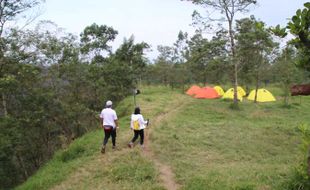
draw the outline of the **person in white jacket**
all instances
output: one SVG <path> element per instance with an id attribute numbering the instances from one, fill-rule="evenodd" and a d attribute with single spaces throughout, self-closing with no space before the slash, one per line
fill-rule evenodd
<path id="1" fill-rule="evenodd" d="M 134 143 L 138 138 L 140 135 L 140 144 L 143 149 L 144 145 L 144 130 L 148 124 L 148 121 L 145 121 L 141 113 L 140 112 L 140 108 L 138 107 L 136 107 L 133 114 L 131 116 L 130 128 L 134 131 L 134 135 L 132 139 L 128 145 L 131 149 L 133 147 Z"/>

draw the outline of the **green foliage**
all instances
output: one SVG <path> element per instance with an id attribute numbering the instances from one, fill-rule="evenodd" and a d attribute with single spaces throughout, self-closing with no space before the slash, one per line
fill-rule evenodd
<path id="1" fill-rule="evenodd" d="M 132 134 L 129 128 L 129 114 L 126 114 L 125 117 L 119 117 L 120 129 L 117 136 L 117 144 L 118 150 L 112 151 L 109 145 L 104 156 L 100 153 L 100 149 L 103 136 L 103 131 L 100 129 L 90 132 L 72 142 L 66 150 L 58 150 L 50 161 L 43 166 L 36 174 L 31 177 L 23 184 L 15 189 L 45 189 L 63 187 L 67 189 L 140 189 L 146 189 L 163 190 L 158 179 L 158 173 L 153 164 L 150 160 L 142 155 L 139 147 L 129 150 L 126 145 Z M 168 92 L 166 96 L 162 97 L 163 93 L 169 91 L 169 88 L 159 87 L 141 87 L 142 92 L 138 100 L 139 103 L 144 103 L 144 98 L 153 98 L 161 101 L 148 102 L 149 107 L 143 106 L 141 107 L 145 117 L 151 116 L 152 117 L 156 114 L 158 110 L 166 109 L 163 105 L 169 105 L 175 93 Z M 133 112 L 132 97 L 128 97 L 119 103 L 116 109 L 117 113 L 127 110 L 128 113 Z M 67 160 L 65 163 L 63 160 L 64 156 Z M 169 97 L 168 101 L 165 97 Z"/>
<path id="2" fill-rule="evenodd" d="M 295 37 L 294 39 L 289 42 L 294 45 L 299 51 L 299 55 L 298 66 L 305 69 L 305 70 L 310 71 L 310 29 L 309 31 L 310 25 L 310 3 L 308 2 L 304 4 L 305 9 L 298 9 L 295 14 L 287 25 L 287 29 L 289 29 L 290 33 L 294 35 Z"/>
<path id="3" fill-rule="evenodd" d="M 310 165 L 308 165 L 310 160 L 310 129 L 309 125 L 305 124 L 299 124 L 298 128 L 301 134 L 302 143 L 301 145 L 301 149 L 304 154 L 304 157 L 301 162 L 294 170 L 289 182 L 285 184 L 284 185 L 286 189 L 295 190 L 305 190 L 310 188 L 310 177 L 308 172 Z"/>
<path id="4" fill-rule="evenodd" d="M 81 157 L 81 156 L 85 151 L 86 150 L 82 147 L 80 146 L 76 146 L 63 152 L 62 153 L 60 157 L 61 161 L 63 162 L 67 162 L 75 159 L 79 157 Z"/>
<path id="5" fill-rule="evenodd" d="M 16 128 L 17 124 L 18 125 L 17 121 L 12 118 L 7 118 L 1 117 L 0 122 L 0 131 L 1 129 L 0 138 L 0 174 L 1 178 L 0 179 L 0 185 L 1 183 L 0 189 L 7 189 L 11 187 L 16 181 L 20 181 L 21 180 L 18 176 L 17 180 L 16 178 L 18 175 L 18 167 L 14 162 L 14 147 L 16 147 L 17 142 L 17 138 L 20 136 L 19 132 Z"/>
<path id="6" fill-rule="evenodd" d="M 237 46 L 236 44 L 237 56 L 238 60 L 240 69 L 239 76 L 241 85 L 243 83 L 247 87 L 254 84 L 256 88 L 259 88 L 262 80 L 269 80 L 268 71 L 271 67 L 271 64 L 269 63 L 270 57 L 272 57 L 274 50 L 278 45 L 273 41 L 272 37 L 265 27 L 265 23 L 258 21 L 253 17 L 237 20 L 236 32 Z"/>
<path id="7" fill-rule="evenodd" d="M 310 144 L 310 129 L 309 125 L 304 124 L 300 124 L 302 125 L 299 125 L 298 129 L 299 129 L 302 135 L 302 140 L 303 140 L 302 142 L 303 146 L 302 148 L 305 152 L 308 151 L 308 147 Z"/>
<path id="8" fill-rule="evenodd" d="M 140 79 L 141 81 L 142 73 L 144 72 L 146 65 L 146 60 L 143 55 L 144 55 L 145 50 L 146 50 L 151 47 L 147 44 L 148 43 L 143 42 L 135 44 L 134 41 L 134 37 L 132 35 L 128 40 L 126 39 L 125 38 L 123 44 L 117 49 L 113 58 L 127 66 L 127 71 L 130 78 L 137 84 Z"/>
<path id="9" fill-rule="evenodd" d="M 75 145 L 57 153 L 53 162 L 47 165 L 43 171 L 51 171 L 50 175 L 29 180 L 29 189 L 39 189 L 48 188 L 63 180 L 81 165 L 82 161 L 91 160 L 99 164 L 93 157 L 98 152 L 96 143 L 100 141 L 101 135 L 90 132 L 86 138 L 75 140 L 98 126 L 96 119 L 106 100 L 111 99 L 117 107 L 119 116 L 128 116 L 132 111 L 132 97 L 127 98 L 125 103 L 119 105 L 120 100 L 132 95 L 132 90 L 145 81 L 150 84 L 161 84 L 168 85 L 172 88 L 183 88 L 192 82 L 209 83 L 227 83 L 233 79 L 233 72 L 240 72 L 241 82 L 250 84 L 254 81 L 270 80 L 281 83 L 287 96 L 289 86 L 295 82 L 303 82 L 302 74 L 293 66 L 299 57 L 299 64 L 307 69 L 309 54 L 308 34 L 307 30 L 310 4 L 306 2 L 304 10 L 298 10 L 288 25 L 289 31 L 297 37 L 292 42 L 298 49 L 299 56 L 296 56 L 294 51 L 284 52 L 277 56 L 274 63 L 270 64 L 271 51 L 275 44 L 266 31 L 264 23 L 251 18 L 238 21 L 236 33 L 233 32 L 234 13 L 227 16 L 229 31 L 221 30 L 210 40 L 204 37 L 200 30 L 190 38 L 187 33 L 180 31 L 173 46 L 158 46 L 160 54 L 153 64 L 149 64 L 143 53 L 150 47 L 146 42 L 135 43 L 133 36 L 126 38 L 116 51 L 112 54 L 111 43 L 119 33 L 111 27 L 94 23 L 84 29 L 79 37 L 64 32 L 58 28 L 56 24 L 48 21 L 42 22 L 33 30 L 24 30 L 10 29 L 5 37 L 0 29 L 0 116 L 0 160 L 0 188 L 8 189 L 27 179 L 49 160 L 60 147 L 66 147 L 74 140 Z M 185 113 L 181 113 L 181 120 L 187 117 L 195 123 L 175 121 L 178 127 L 184 128 L 184 122 L 188 126 L 198 126 L 195 128 L 185 127 L 185 131 L 195 132 L 203 127 L 214 132 L 214 137 L 199 131 L 199 135 L 191 137 L 214 151 L 210 155 L 232 157 L 238 161 L 242 160 L 233 151 L 243 151 L 247 153 L 242 159 L 252 160 L 254 156 L 262 157 L 266 155 L 271 156 L 278 153 L 277 147 L 270 145 L 272 150 L 262 151 L 264 155 L 252 153 L 251 141 L 245 136 L 245 147 L 238 143 L 233 143 L 235 139 L 231 135 L 240 135 L 235 131 L 244 132 L 251 136 L 248 126 L 252 126 L 252 121 L 257 128 L 270 125 L 256 115 L 248 115 L 248 108 L 243 107 L 237 112 L 221 110 L 228 107 L 226 101 L 218 101 L 213 113 L 202 115 L 207 107 L 209 111 L 215 108 L 206 103 L 199 102 L 199 107 L 191 108 L 196 115 L 190 117 Z M 116 153 L 115 160 L 121 164 L 111 164 L 112 169 L 100 164 L 106 173 L 110 169 L 114 172 L 108 175 L 108 180 L 114 180 L 118 183 L 110 185 L 110 189 L 119 189 L 124 186 L 139 188 L 139 184 L 156 189 L 161 189 L 156 180 L 156 172 L 151 164 L 135 152 L 131 154 Z M 200 177 L 192 177 L 184 171 L 196 167 L 185 160 L 182 164 L 177 159 L 175 164 L 185 165 L 180 167 L 174 165 L 177 172 L 181 170 L 178 180 L 184 182 L 187 189 L 197 189 L 203 186 L 215 188 L 255 189 L 258 185 L 249 181 L 231 185 L 222 178 L 224 169 L 214 167 L 220 171 L 210 170 L 209 181 L 205 181 L 203 172 L 198 171 Z M 163 87 L 148 89 L 144 94 L 149 96 L 138 99 L 138 103 L 147 107 L 152 117 L 166 112 L 170 106 L 177 107 L 177 96 L 186 102 L 192 101 Z M 155 135 L 151 137 L 160 144 L 167 139 L 171 140 L 173 147 L 167 147 L 169 153 L 187 153 L 193 151 L 193 155 L 199 155 L 194 148 L 201 149 L 200 144 L 184 135 L 182 130 L 174 130 L 175 124 L 165 120 L 165 125 L 174 127 L 167 138 L 159 138 Z M 31 0 L 29 1 L 5 1 L 1 2 L 0 28 L 23 12 L 37 5 L 41 1 Z M 282 120 L 274 120 L 275 126 L 270 127 L 273 131 L 278 125 L 285 128 L 280 132 L 285 137 L 274 135 L 281 140 L 291 137 L 287 134 L 287 126 L 282 123 L 291 122 L 291 111 L 301 112 L 302 104 L 293 104 L 283 111 L 281 106 L 272 104 L 264 108 L 251 106 L 252 112 L 264 115 L 264 111 L 271 113 L 275 110 L 288 117 L 288 121 Z M 194 4 L 210 6 L 221 13 L 244 12 L 249 5 L 257 3 L 253 0 L 243 1 L 209 1 L 191 0 Z M 282 180 L 282 178 L 270 172 L 272 177 L 263 175 L 253 177 L 267 181 L 271 179 Z M 278 26 L 273 31 L 282 37 L 286 37 L 286 31 Z M 100 183 L 104 175 L 98 169 L 90 170 L 99 173 L 95 183 Z M 306 179 L 302 169 L 296 173 L 299 182 Z M 248 173 L 247 168 L 228 170 L 233 174 L 240 172 Z M 232 65 L 238 66 L 235 58 L 243 66 L 241 70 L 232 70 Z M 220 123 L 229 117 L 234 116 L 232 123 L 226 124 Z M 201 23 L 208 27 L 208 21 L 196 14 Z M 124 135 L 120 141 L 125 145 L 129 137 Z M 265 140 L 272 144 L 271 136 L 258 142 L 264 144 Z M 229 42 L 234 57 L 231 58 L 228 50 Z M 285 155 L 282 159 L 288 162 L 290 155 Z M 212 126 L 218 128 L 221 133 L 216 133 Z M 236 38 L 238 43 L 236 49 L 233 42 Z M 123 118 L 121 122 L 128 123 L 128 118 Z M 258 73 L 255 79 L 250 75 L 254 73 Z M 225 136 L 220 136 L 227 131 L 231 132 Z M 187 181 L 182 174 L 190 176 Z M 232 108 L 240 108 L 235 103 Z M 257 133 L 268 134 L 264 130 Z M 208 137 L 199 140 L 204 134 Z M 288 132 L 294 138 L 294 132 Z M 253 167 L 259 173 L 261 169 Z M 210 143 L 203 141 L 210 138 Z M 296 152 L 293 148 L 289 147 L 291 151 Z M 273 160 L 267 163 L 273 165 Z M 229 153 L 218 152 L 225 150 Z M 57 175 L 61 170 L 62 176 Z M 202 118 L 203 122 L 195 117 Z M 281 175 L 287 171 L 282 170 Z M 167 154 L 167 159 L 172 155 Z M 235 6 L 234 10 L 229 9 Z M 196 109 L 201 111 L 196 113 Z M 183 148 L 188 150 L 183 152 Z"/>
<path id="10" fill-rule="evenodd" d="M 193 36 L 189 42 L 190 57 L 188 59 L 187 66 L 188 70 L 190 70 L 192 78 L 191 78 L 194 82 L 209 83 L 218 83 L 222 81 L 231 73 L 227 64 L 227 51 L 225 47 L 227 44 L 227 39 L 224 38 L 225 33 L 226 32 L 222 31 L 217 33 L 215 37 L 213 37 L 210 41 L 202 36 L 202 34 L 197 34 Z M 226 71 L 226 77 L 225 73 Z"/>
<path id="11" fill-rule="evenodd" d="M 295 165 L 301 161 L 300 157 L 305 155 L 298 147 L 300 134 L 296 128 L 296 121 L 310 122 L 308 109 L 310 102 L 308 97 L 304 97 L 303 104 L 294 105 L 291 109 L 282 109 L 281 102 L 277 102 L 262 104 L 253 104 L 245 100 L 241 103 L 244 108 L 237 112 L 228 109 L 229 102 L 218 100 L 203 100 L 195 99 L 171 90 L 167 87 L 141 86 L 142 93 L 138 96 L 138 102 L 145 117 L 155 121 L 151 124 L 152 129 L 149 144 L 159 161 L 170 166 L 176 177 L 177 182 L 181 185 L 181 189 L 280 189 L 288 189 L 288 182 L 292 179 L 291 172 Z M 128 115 L 124 118 L 120 118 L 120 131 L 117 138 L 119 150 L 112 152 L 110 145 L 107 152 L 103 157 L 100 153 L 100 148 L 103 132 L 98 130 L 89 133 L 73 142 L 66 151 L 71 152 L 76 146 L 83 147 L 84 152 L 79 156 L 67 162 L 60 161 L 63 150 L 56 153 L 54 158 L 18 189 L 40 189 L 44 188 L 89 189 L 161 189 L 156 166 L 148 158 L 143 156 L 139 148 L 128 149 L 126 145 L 132 134 L 130 133 Z M 128 97 L 118 105 L 117 112 L 132 106 L 132 97 Z M 280 98 L 281 89 L 274 87 L 270 89 L 276 97 Z M 299 98 L 293 97 L 293 102 L 299 102 Z M 158 116 L 162 117 L 159 123 L 155 120 Z"/>
<path id="12" fill-rule="evenodd" d="M 299 84 L 303 82 L 307 77 L 302 71 L 302 70 L 297 68 L 295 64 L 297 60 L 296 53 L 293 48 L 287 47 L 286 47 L 276 59 L 273 65 L 272 70 L 273 76 L 273 80 L 280 83 L 283 94 L 285 107 L 289 107 L 290 89 L 293 84 Z"/>
<path id="13" fill-rule="evenodd" d="M 201 16 L 196 10 L 193 14 L 194 25 L 200 24 L 203 27 L 199 27 L 200 32 L 210 28 L 213 29 L 213 27 L 208 23 L 212 22 L 215 23 L 222 28 L 222 24 L 218 24 L 218 22 L 226 22 L 227 26 L 227 36 L 229 43 L 229 47 L 228 51 L 230 52 L 229 56 L 229 61 L 233 67 L 231 69 L 233 74 L 231 78 L 233 79 L 234 88 L 237 89 L 238 83 L 238 73 L 239 69 L 238 68 L 239 64 L 236 58 L 236 53 L 235 40 L 236 40 L 234 28 L 235 21 L 235 17 L 237 14 L 247 12 L 249 7 L 254 4 L 256 4 L 256 0 L 229 1 L 223 0 L 189 0 L 194 4 L 199 5 L 207 9 L 210 8 L 220 14 L 211 14 L 214 15 L 221 15 L 216 17 L 218 18 L 213 18 L 209 15 L 205 16 Z M 234 91 L 234 104 L 238 105 L 237 95 L 237 91 Z"/>
<path id="14" fill-rule="evenodd" d="M 305 8 L 303 10 L 299 9 L 296 12 L 296 16 L 295 14 L 292 18 L 292 21 L 289 22 L 287 28 L 290 29 L 290 32 L 300 37 L 300 42 L 307 44 L 308 37 L 309 33 L 308 28 L 309 30 L 310 22 L 309 17 L 310 17 L 309 13 L 310 7 L 310 3 L 306 3 L 304 4 Z"/>
<path id="15" fill-rule="evenodd" d="M 0 81 L 1 104 L 0 109 L 0 114 L 6 118 L 12 118 L 1 124 L 5 127 L 11 126 L 12 130 L 16 131 L 16 135 L 7 131 L 7 135 L 13 138 L 3 138 L 0 145 L 3 150 L 3 159 L 6 167 L 1 168 L 0 173 L 9 176 L 2 178 L 0 186 L 11 187 L 27 179 L 47 161 L 51 158 L 56 150 L 61 147 L 66 147 L 73 140 L 98 126 L 97 116 L 99 111 L 103 108 L 106 100 L 111 99 L 116 104 L 130 94 L 137 80 L 133 75 L 137 70 L 141 71 L 146 63 L 142 52 L 148 46 L 144 43 L 135 44 L 131 40 L 130 55 L 126 55 L 126 51 L 117 51 L 117 54 L 109 55 L 103 59 L 103 53 L 109 50 L 108 42 L 114 39 L 117 32 L 110 27 L 93 25 L 86 28 L 82 34 L 81 44 L 73 34 L 57 33 L 60 31 L 54 23 L 48 22 L 41 22 L 35 31 L 19 31 L 12 28 L 11 33 L 5 40 L 6 46 L 3 50 L 6 57 L 0 57 L 1 68 Z M 83 149 L 77 148 L 63 154 L 61 160 L 65 162 L 71 162 L 84 153 Z M 85 60 L 85 56 L 91 56 L 93 52 L 98 53 L 94 58 Z M 53 28 L 57 32 L 46 31 L 45 28 Z M 5 146 L 7 142 L 15 146 Z M 133 61 L 131 65 L 126 63 Z"/>
<path id="16" fill-rule="evenodd" d="M 133 110 L 134 105 L 133 100 L 133 96 L 129 96 L 128 98 L 132 101 L 123 101 L 122 104 L 118 104 L 115 110 L 116 110 L 117 113 L 119 117 L 125 117 L 131 115 Z M 135 98 L 138 99 L 138 97 Z"/>
<path id="17" fill-rule="evenodd" d="M 187 69 L 183 61 L 184 61 L 184 57 L 180 56 L 180 57 L 176 56 L 176 54 L 181 54 L 179 45 L 174 45 L 177 47 L 162 46 L 158 46 L 158 51 L 161 53 L 155 61 L 155 64 L 148 65 L 146 69 L 145 75 L 143 77 L 144 81 L 145 79 L 148 84 L 161 84 L 168 85 L 172 88 L 184 88 L 184 84 L 188 83 L 188 76 Z M 178 43 L 181 44 L 180 40 Z"/>
<path id="18" fill-rule="evenodd" d="M 293 172 L 292 176 L 290 176 L 290 181 L 285 184 L 283 184 L 283 189 L 296 190 L 305 190 L 309 189 L 310 185 L 309 182 L 309 178 L 307 177 L 307 173 L 305 171 L 305 167 L 303 166 L 299 166 L 301 167 L 297 167 Z"/>
<path id="19" fill-rule="evenodd" d="M 270 32 L 277 36 L 282 37 L 280 38 L 284 38 L 286 37 L 288 33 L 286 32 L 286 28 L 281 28 L 280 25 L 275 26 L 277 27 L 270 27 L 269 30 Z"/>
<path id="20" fill-rule="evenodd" d="M 3 55 L 3 48 L 5 48 L 5 45 L 3 41 L 4 39 L 2 38 L 5 25 L 9 22 L 14 20 L 18 16 L 22 15 L 27 11 L 38 5 L 43 1 L 41 0 L 13 0 L 9 1 L 1 1 L 0 5 L 1 13 L 2 13 L 0 16 L 0 48 L 1 58 Z"/>
<path id="21" fill-rule="evenodd" d="M 105 26 L 107 25 L 102 25 L 100 26 L 95 23 L 91 25 L 86 27 L 80 36 L 81 38 L 82 47 L 81 48 L 81 52 L 84 54 L 90 54 L 91 52 L 95 54 L 96 56 L 100 56 L 103 51 L 106 51 L 111 52 L 111 47 L 107 44 L 109 41 L 113 41 L 118 33 L 118 32 L 111 27 Z"/>

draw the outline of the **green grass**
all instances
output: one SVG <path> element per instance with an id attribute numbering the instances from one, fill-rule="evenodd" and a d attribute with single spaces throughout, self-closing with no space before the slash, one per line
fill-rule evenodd
<path id="1" fill-rule="evenodd" d="M 163 189 L 158 180 L 158 172 L 151 161 L 148 160 L 140 154 L 141 151 L 137 147 L 133 150 L 127 149 L 127 144 L 132 137 L 132 133 L 129 128 L 130 115 L 133 111 L 133 97 L 128 97 L 117 106 L 116 110 L 120 119 L 120 130 L 118 131 L 117 142 L 118 150 L 113 152 L 111 149 L 111 139 L 107 148 L 107 154 L 101 155 L 100 150 L 103 138 L 103 131 L 100 129 L 93 131 L 74 141 L 67 149 L 58 151 L 50 161 L 39 170 L 36 174 L 31 177 L 23 184 L 15 189 L 19 190 L 48 189 L 131 189 L 152 189 L 156 190 Z M 173 102 L 174 95 L 178 92 L 171 92 L 167 87 L 150 87 L 145 89 L 141 89 L 143 94 L 136 97 L 138 106 L 140 105 L 145 118 L 152 118 L 168 109 Z"/>
<path id="2" fill-rule="evenodd" d="M 276 87 L 271 87 L 270 92 L 274 91 L 278 102 L 258 104 L 245 100 L 240 104 L 240 110 L 236 111 L 229 109 L 230 101 L 216 100 L 205 100 L 195 99 L 165 87 L 151 87 L 141 87 L 141 94 L 137 96 L 137 102 L 145 118 L 150 118 L 152 132 L 150 134 L 151 147 L 157 159 L 163 163 L 170 165 L 176 176 L 176 180 L 185 190 L 214 189 L 224 190 L 229 189 L 243 190 L 258 189 L 286 189 L 286 184 L 292 179 L 293 171 L 303 157 L 300 147 L 300 138 L 297 126 L 302 123 L 310 123 L 310 97 L 302 97 L 301 102 L 299 97 L 292 97 L 290 107 L 284 107 L 280 95 L 281 91 Z M 158 177 L 159 173 L 154 163 L 141 154 L 139 146 L 132 150 L 127 148 L 126 145 L 132 136 L 129 126 L 130 115 L 133 110 L 133 97 L 128 97 L 116 107 L 117 112 L 120 117 L 120 129 L 118 133 L 117 141 L 119 150 L 113 152 L 109 146 L 105 155 L 99 154 L 104 132 L 100 129 L 91 132 L 76 140 L 65 150 L 58 151 L 51 160 L 16 190 L 30 189 L 127 189 L 164 189 Z"/>
<path id="3" fill-rule="evenodd" d="M 289 179 L 291 170 L 298 164 L 302 156 L 299 147 L 300 139 L 297 127 L 301 122 L 310 123 L 309 97 L 303 97 L 303 104 L 294 104 L 289 109 L 283 107 L 280 101 L 274 103 L 254 104 L 253 102 L 245 101 L 240 104 L 241 111 L 234 111 L 228 108 L 230 103 L 222 100 L 199 100 L 188 97 L 188 101 L 193 101 L 192 103 L 164 122 L 161 127 L 156 128 L 152 136 L 153 146 L 162 161 L 171 164 L 177 176 L 178 182 L 182 184 L 184 189 L 197 189 L 202 186 L 202 189 L 285 189 L 285 184 Z M 293 98 L 292 101 L 299 101 L 299 98 Z"/>

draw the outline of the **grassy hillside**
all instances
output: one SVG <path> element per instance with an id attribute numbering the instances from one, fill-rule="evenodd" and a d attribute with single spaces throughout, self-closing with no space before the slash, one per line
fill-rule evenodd
<path id="1" fill-rule="evenodd" d="M 129 97 L 120 104 L 117 108 L 119 115 L 125 115 L 120 120 L 120 128 L 117 139 L 118 150 L 112 151 L 109 143 L 107 152 L 104 156 L 99 152 L 104 132 L 100 129 L 89 133 L 74 142 L 65 150 L 57 152 L 52 160 L 42 168 L 25 183 L 15 189 L 142 189 L 164 189 L 164 185 L 160 177 L 161 173 L 154 159 L 169 166 L 175 175 L 175 179 L 181 189 L 284 189 L 286 184 L 290 179 L 293 168 L 298 164 L 302 156 L 299 146 L 300 140 L 297 127 L 301 122 L 310 123 L 310 97 L 303 97 L 300 104 L 300 98 L 293 98 L 290 108 L 283 108 L 281 100 L 274 103 L 255 104 L 245 100 L 241 105 L 241 111 L 233 111 L 228 108 L 230 103 L 221 99 L 213 100 L 204 100 L 194 99 L 179 92 L 162 87 L 147 87 L 142 89 L 142 94 L 137 96 L 137 102 L 141 107 L 143 115 L 151 120 L 151 124 L 145 133 L 150 136 L 146 145 L 152 153 L 152 159 L 144 154 L 139 146 L 129 150 L 126 146 L 133 133 L 129 130 L 129 116 L 133 109 L 133 98 Z M 276 95 L 280 91 L 276 89 Z"/>

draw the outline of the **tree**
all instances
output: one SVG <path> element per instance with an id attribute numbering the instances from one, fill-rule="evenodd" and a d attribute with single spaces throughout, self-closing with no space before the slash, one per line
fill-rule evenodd
<path id="1" fill-rule="evenodd" d="M 291 20 L 287 25 L 286 29 L 284 28 L 280 28 L 279 24 L 274 28 L 269 29 L 274 33 L 274 34 L 282 38 L 284 38 L 287 34 L 286 30 L 287 28 L 291 34 L 295 36 L 296 37 L 292 40 L 288 42 L 292 44 L 298 49 L 299 54 L 298 61 L 297 67 L 298 66 L 306 70 L 306 71 L 310 71 L 310 2 L 308 2 L 304 4 L 305 8 L 303 10 L 299 9 L 296 11 L 296 15 L 293 16 Z M 310 145 L 308 145 L 308 158 L 307 162 L 308 179 L 310 176 Z"/>
<path id="2" fill-rule="evenodd" d="M 208 18 L 212 21 L 221 21 L 225 20 L 227 22 L 228 26 L 228 31 L 230 42 L 231 62 L 233 63 L 234 67 L 234 106 L 237 107 L 238 105 L 237 93 L 238 79 L 238 63 L 235 58 L 236 54 L 235 45 L 235 39 L 233 27 L 236 14 L 241 13 L 247 11 L 247 9 L 250 5 L 255 4 L 256 4 L 256 0 L 187 0 L 190 1 L 194 4 L 200 5 L 207 9 L 212 8 L 216 11 L 225 16 L 225 19 L 216 19 L 212 18 L 209 16 Z M 200 22 L 204 22 L 204 18 L 198 13 L 194 11 L 194 15 Z"/>
<path id="3" fill-rule="evenodd" d="M 204 83 L 206 82 L 207 70 L 206 66 L 208 58 L 210 57 L 205 55 L 209 52 L 209 48 L 208 43 L 209 45 L 208 39 L 204 38 L 201 33 L 197 33 L 190 39 L 189 44 L 189 58 L 187 63 L 186 64 L 188 67 L 190 75 L 191 80 L 197 82 Z"/>
<path id="4" fill-rule="evenodd" d="M 256 20 L 253 16 L 251 18 L 247 18 L 243 19 L 237 21 L 237 26 L 236 28 L 237 32 L 236 36 L 237 42 L 236 50 L 237 48 L 237 57 L 241 66 L 242 76 L 245 76 L 248 84 L 251 80 L 255 81 L 256 91 L 255 95 L 254 102 L 256 102 L 257 96 L 257 92 L 262 77 L 266 72 L 267 67 L 268 69 L 269 63 L 269 59 L 271 56 L 273 51 L 277 44 L 273 42 L 272 36 L 267 30 L 264 23 Z"/>
<path id="5" fill-rule="evenodd" d="M 185 63 L 188 59 L 189 55 L 188 42 L 188 34 L 185 32 L 179 31 L 177 39 L 173 46 L 174 52 L 173 61 L 176 63 Z"/>
<path id="6" fill-rule="evenodd" d="M 155 61 L 156 69 L 156 74 L 159 78 L 160 81 L 165 85 L 173 84 L 172 83 L 172 76 L 174 72 L 173 71 L 173 67 L 174 63 L 173 60 L 174 54 L 174 50 L 172 47 L 166 46 L 158 46 L 157 49 L 159 52 L 160 53 Z"/>
<path id="7" fill-rule="evenodd" d="M 193 80 L 197 82 L 205 83 L 207 82 L 211 83 L 213 82 L 217 83 L 221 81 L 224 77 L 224 71 L 227 71 L 225 65 L 227 62 L 227 55 L 228 53 L 225 47 L 227 43 L 227 39 L 225 37 L 225 31 L 216 32 L 216 36 L 209 40 L 203 37 L 201 33 L 197 33 L 193 36 L 189 42 L 189 56 L 187 64 L 191 74 Z"/>
<path id="8" fill-rule="evenodd" d="M 141 78 L 141 74 L 146 66 L 147 60 L 144 56 L 144 52 L 150 47 L 147 43 L 143 42 L 135 44 L 134 41 L 134 36 L 132 36 L 128 39 L 125 38 L 123 42 L 120 46 L 116 51 L 114 55 L 114 58 L 122 62 L 126 62 L 129 65 L 132 75 L 131 75 L 136 85 Z"/>
<path id="9" fill-rule="evenodd" d="M 289 102 L 290 91 L 290 87 L 295 83 L 299 83 L 303 81 L 304 77 L 303 73 L 295 64 L 297 60 L 297 54 L 296 50 L 289 46 L 282 50 L 282 51 L 280 55 L 278 56 L 273 65 L 273 70 L 274 76 L 276 81 L 280 83 L 283 90 L 284 96 L 284 102 L 285 106 L 288 106 Z"/>
<path id="10" fill-rule="evenodd" d="M 59 147 L 67 146 L 72 140 L 82 135 L 96 126 L 93 119 L 105 100 L 111 99 L 116 103 L 131 93 L 134 83 L 132 71 L 141 71 L 146 62 L 142 52 L 149 46 L 144 43 L 134 44 L 132 38 L 125 42 L 116 54 L 112 53 L 109 43 L 115 38 L 117 31 L 110 27 L 94 25 L 86 28 L 81 36 L 81 42 L 76 36 L 64 32 L 55 24 L 49 21 L 43 21 L 33 30 L 21 30 L 14 28 L 5 31 L 6 36 L 0 36 L 2 41 L 0 63 L 0 92 L 1 96 L 0 115 L 5 117 L 0 117 L 0 177 L 0 189 L 10 189 L 25 180 L 47 161 Z M 35 2 L 35 1 L 0 1 L 0 6 L 14 6 L 8 10 L 27 10 L 27 6 L 23 9 L 20 3 Z M 87 56 L 91 59 L 83 60 L 83 56 Z M 15 14 L 11 13 L 12 19 Z M 29 7 L 34 6 L 32 3 Z"/>
<path id="11" fill-rule="evenodd" d="M 7 23 L 15 19 L 16 19 L 17 16 L 22 14 L 26 11 L 38 5 L 41 1 L 42 0 L 10 0 L 12 1 L 5 0 L 1 0 L 0 3 L 0 55 L 0 79 L 2 80 L 6 80 L 5 77 L 4 66 L 5 68 L 6 62 L 4 56 L 4 51 L 6 48 L 6 41 L 3 35 L 4 30 Z M 7 107 L 6 96 L 5 94 L 1 93 L 3 115 L 6 116 L 8 115 Z"/>
<path id="12" fill-rule="evenodd" d="M 108 44 L 109 42 L 114 40 L 115 39 L 118 32 L 111 27 L 109 27 L 105 25 L 100 25 L 100 26 L 95 23 L 91 25 L 86 27 L 80 35 L 81 39 L 81 53 L 88 56 L 92 63 L 93 62 L 101 62 L 104 57 L 104 53 L 111 53 L 111 48 Z"/>
<path id="13" fill-rule="evenodd" d="M 10 21 L 14 20 L 17 16 L 22 14 L 28 10 L 38 5 L 43 1 L 41 0 L 1 0 L 0 3 L 0 13 L 1 11 L 0 18 L 0 36 L 2 37 L 5 25 Z"/>
<path id="14" fill-rule="evenodd" d="M 295 35 L 296 39 L 295 37 L 292 42 L 299 51 L 300 54 L 299 59 L 299 66 L 307 70 L 308 71 L 310 71 L 310 2 L 308 2 L 304 4 L 305 8 L 301 11 L 301 9 L 296 10 L 296 15 L 292 17 L 292 21 L 288 23 L 287 29 L 288 28 L 289 29 L 291 34 Z M 310 179 L 310 144 L 308 147 L 308 176 Z"/>
<path id="15" fill-rule="evenodd" d="M 296 11 L 296 15 L 294 15 L 289 23 L 288 22 L 287 28 L 289 29 L 290 33 L 294 35 L 296 37 L 290 42 L 298 49 L 300 54 L 298 64 L 300 67 L 304 68 L 309 71 L 310 71 L 310 4 L 309 2 L 304 4 L 305 8 L 303 10 L 299 9 Z"/>
<path id="16" fill-rule="evenodd" d="M 297 50 L 298 48 L 299 57 L 298 64 L 296 65 L 308 71 L 310 71 L 310 3 L 308 2 L 304 4 L 305 8 L 303 10 L 299 9 L 296 11 L 296 15 L 293 16 L 291 20 L 287 25 L 286 28 L 281 28 L 279 24 L 275 27 L 271 27 L 270 29 L 275 35 L 280 37 L 283 38 L 287 36 L 287 28 L 289 31 L 295 38 L 289 41 L 288 43 L 294 45 Z"/>

